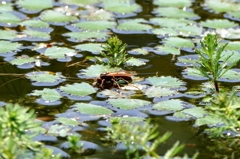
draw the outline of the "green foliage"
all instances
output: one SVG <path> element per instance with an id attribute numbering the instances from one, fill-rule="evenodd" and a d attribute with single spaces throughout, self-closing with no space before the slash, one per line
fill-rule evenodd
<path id="1" fill-rule="evenodd" d="M 81 137 L 77 135 L 71 135 L 67 137 L 68 143 L 69 141 L 69 146 L 74 152 L 79 153 L 83 152 L 83 146 L 82 148 L 83 144 L 84 143 L 80 143 L 79 145 L 79 141 L 81 140 Z"/>
<path id="2" fill-rule="evenodd" d="M 107 44 L 102 48 L 106 51 L 100 53 L 102 56 L 108 59 L 108 61 L 106 62 L 101 59 L 102 58 L 96 57 L 97 62 L 101 64 L 108 65 L 112 67 L 115 67 L 123 65 L 131 58 L 129 58 L 125 57 L 127 56 L 126 47 L 127 45 L 122 43 L 121 39 L 120 41 L 116 36 L 112 37 L 111 36 L 108 40 L 107 38 Z"/>
<path id="3" fill-rule="evenodd" d="M 222 76 L 231 68 L 235 65 L 238 61 L 233 62 L 232 64 L 228 65 L 228 59 L 233 55 L 230 55 L 226 58 L 225 58 L 221 64 L 219 62 L 222 56 L 222 52 L 223 52 L 227 44 L 220 44 L 220 40 L 218 39 L 217 35 L 209 34 L 206 35 L 201 43 L 202 49 L 197 49 L 196 51 L 199 55 L 200 62 L 197 61 L 197 63 L 201 66 L 199 67 L 195 67 L 202 75 L 206 77 L 214 83 L 216 91 L 219 92 L 219 90 L 217 80 Z"/>

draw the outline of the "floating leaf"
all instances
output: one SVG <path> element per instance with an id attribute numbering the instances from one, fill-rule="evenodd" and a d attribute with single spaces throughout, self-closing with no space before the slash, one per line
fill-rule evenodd
<path id="1" fill-rule="evenodd" d="M 171 100 L 159 102 L 153 105 L 153 107 L 157 109 L 157 110 L 161 110 L 174 111 L 178 111 L 183 109 L 184 107 L 182 105 L 182 101 L 178 99 L 173 99 Z"/>
<path id="2" fill-rule="evenodd" d="M 65 125 L 70 125 L 75 126 L 79 125 L 79 122 L 75 120 L 68 118 L 63 117 L 59 117 L 55 120 L 58 121 Z"/>
<path id="3" fill-rule="evenodd" d="M 237 72 L 233 70 L 229 70 L 222 76 L 220 77 L 223 78 L 236 80 L 240 80 L 240 72 Z"/>
<path id="4" fill-rule="evenodd" d="M 124 94 L 123 93 L 122 91 L 118 92 L 120 91 L 115 91 L 107 89 L 104 90 L 100 92 L 101 94 L 110 98 L 125 98 L 128 96 Z"/>
<path id="5" fill-rule="evenodd" d="M 23 0 L 16 2 L 19 3 L 17 4 L 24 8 L 30 10 L 40 10 L 44 9 L 51 8 L 53 7 L 52 2 L 52 0 L 33 0 L 35 1 L 31 0 Z"/>
<path id="6" fill-rule="evenodd" d="M 32 92 L 31 95 L 38 96 L 42 96 L 43 99 L 47 101 L 53 102 L 61 98 L 62 97 L 56 90 L 47 88 L 42 89 L 44 90 L 35 90 L 33 94 Z"/>
<path id="7" fill-rule="evenodd" d="M 135 58 L 130 58 L 127 62 L 126 60 L 127 65 L 132 66 L 139 66 L 147 64 L 139 59 Z"/>
<path id="8" fill-rule="evenodd" d="M 21 20 L 21 19 L 14 15 L 10 13 L 6 12 L 2 13 L 0 13 L 0 23 L 6 23 L 10 25 L 13 24 L 18 24 Z"/>
<path id="9" fill-rule="evenodd" d="M 61 90 L 72 95 L 83 96 L 85 96 L 96 92 L 94 88 L 90 85 L 87 83 L 83 83 L 77 84 L 79 83 L 76 83 L 72 85 L 62 86 L 60 87 L 60 91 Z"/>
<path id="10" fill-rule="evenodd" d="M 203 77 L 203 76 L 200 71 L 196 70 L 198 69 L 188 67 L 188 68 L 185 69 L 185 71 L 187 74 L 188 75 L 194 76 L 197 77 Z"/>
<path id="11" fill-rule="evenodd" d="M 210 0 L 206 2 L 206 5 L 210 8 L 214 10 L 216 12 L 222 12 L 237 11 L 240 7 L 240 5 L 236 3 L 231 3 L 226 1 L 216 0 Z"/>
<path id="12" fill-rule="evenodd" d="M 104 32 L 69 32 L 65 34 L 65 35 L 69 36 L 74 39 L 81 40 L 81 41 L 84 40 L 90 40 L 97 39 L 97 40 L 105 38 L 107 35 L 108 37 L 108 33 Z"/>
<path id="13" fill-rule="evenodd" d="M 17 38 L 17 36 L 16 31 L 12 30 L 11 31 L 7 30 L 0 30 L 0 36 L 1 34 L 0 39 L 4 39 L 11 40 Z"/>
<path id="14" fill-rule="evenodd" d="M 141 48 L 136 48 L 138 49 L 134 49 L 130 51 L 128 52 L 130 53 L 136 54 L 147 55 L 148 54 L 148 50 Z"/>
<path id="15" fill-rule="evenodd" d="M 200 107 L 195 107 L 187 109 L 186 109 L 180 112 L 185 113 L 192 116 L 196 118 L 201 118 L 206 114 L 208 113 L 202 108 Z"/>
<path id="16" fill-rule="evenodd" d="M 238 11 L 234 12 L 228 12 L 228 14 L 236 18 L 240 18 L 240 12 Z"/>
<path id="17" fill-rule="evenodd" d="M 69 16 L 59 12 L 55 11 L 48 10 L 43 12 L 42 13 L 40 17 L 42 18 L 43 22 L 44 21 L 56 23 L 61 22 L 68 22 L 78 20 L 76 16 Z"/>
<path id="18" fill-rule="evenodd" d="M 194 43 L 192 41 L 185 39 L 177 37 L 169 37 L 165 43 L 166 46 L 181 47 L 194 47 Z"/>
<path id="19" fill-rule="evenodd" d="M 121 120 L 119 121 L 130 122 L 140 122 L 145 120 L 145 118 L 137 117 L 112 117 L 108 120 L 115 122 L 113 121 L 118 121 Z"/>
<path id="20" fill-rule="evenodd" d="M 174 36 L 178 35 L 178 33 L 175 28 L 162 28 L 158 29 L 154 29 L 151 31 L 155 34 L 160 35 L 167 35 Z"/>
<path id="21" fill-rule="evenodd" d="M 176 91 L 168 89 L 169 88 L 164 88 L 152 86 L 152 87 L 149 88 L 143 91 L 146 96 L 151 98 L 152 97 L 158 97 L 167 96 L 171 95 L 176 94 Z"/>
<path id="22" fill-rule="evenodd" d="M 129 13 L 135 12 L 141 8 L 141 6 L 135 3 L 124 2 L 122 1 L 123 2 L 117 1 L 108 1 L 104 3 L 103 4 L 105 9 L 110 11 L 124 14 Z"/>
<path id="23" fill-rule="evenodd" d="M 48 131 L 47 132 L 48 135 L 57 136 L 65 137 L 70 133 L 71 129 L 69 126 L 65 125 L 60 125 L 54 124 L 56 125 L 51 125 Z"/>
<path id="24" fill-rule="evenodd" d="M 160 0 L 155 0 L 154 3 L 156 5 L 164 6 L 173 7 L 183 7 L 181 8 L 185 7 L 189 7 L 191 5 L 191 1 L 189 0 L 176 0 L 172 1 Z"/>
<path id="25" fill-rule="evenodd" d="M 144 106 L 145 105 L 147 105 L 151 103 L 149 102 L 144 100 L 136 99 L 108 99 L 108 102 L 114 106 L 115 107 L 117 107 L 121 109 L 131 109 Z"/>
<path id="26" fill-rule="evenodd" d="M 101 9 L 102 10 L 95 10 L 91 12 L 87 15 L 83 15 L 80 17 L 88 19 L 89 20 L 109 20 L 113 19 L 113 15 L 114 17 L 113 13 L 109 12 L 105 10 Z"/>
<path id="27" fill-rule="evenodd" d="M 57 74 L 53 75 L 55 74 L 51 74 L 48 72 L 36 72 L 32 73 L 26 74 L 28 77 L 28 78 L 34 81 L 41 82 L 53 83 L 62 78 L 62 76 Z"/>
<path id="28" fill-rule="evenodd" d="M 5 53 L 9 52 L 13 50 L 17 50 L 21 45 L 21 44 L 13 42 L 5 41 L 0 41 L 0 53 Z"/>
<path id="29" fill-rule="evenodd" d="M 80 22 L 73 25 L 82 29 L 93 31 L 99 31 L 108 30 L 106 29 L 111 28 L 115 26 L 116 24 L 115 22 L 107 21 L 83 21 L 85 22 Z"/>
<path id="30" fill-rule="evenodd" d="M 71 56 L 75 54 L 76 54 L 75 50 L 62 47 L 61 48 L 59 47 L 54 46 L 50 48 L 47 48 L 44 54 L 46 56 L 48 56 L 52 58 L 64 58 L 68 55 L 72 55 Z"/>
<path id="31" fill-rule="evenodd" d="M 240 33 L 240 29 L 236 29 L 230 28 L 228 29 L 217 29 L 216 31 L 222 38 L 233 39 L 239 39 Z"/>
<path id="32" fill-rule="evenodd" d="M 88 43 L 86 44 L 81 44 L 74 46 L 75 48 L 82 51 L 97 52 L 101 52 L 103 50 L 102 45 L 103 44 L 95 43 Z"/>
<path id="33" fill-rule="evenodd" d="M 0 11 L 1 13 L 5 12 L 9 12 L 13 11 L 12 4 L 10 3 L 2 3 L 4 2 L 0 3 Z"/>
<path id="34" fill-rule="evenodd" d="M 168 46 L 156 46 L 155 48 L 162 53 L 164 53 L 176 55 L 180 55 L 180 50 L 176 48 Z"/>
<path id="35" fill-rule="evenodd" d="M 190 116 L 186 114 L 184 114 L 181 112 L 175 112 L 173 115 L 173 117 L 182 118 L 190 118 Z"/>
<path id="36" fill-rule="evenodd" d="M 240 59 L 240 53 L 237 51 L 230 51 L 226 50 L 222 52 L 222 56 L 219 61 L 225 61 L 225 59 L 227 59 L 230 55 L 231 57 L 226 61 L 229 63 L 234 63 L 235 61 L 239 61 Z"/>
<path id="37" fill-rule="evenodd" d="M 31 20 L 26 20 L 19 23 L 20 25 L 25 26 L 36 28 L 42 28 L 49 27 L 49 24 L 40 20 L 35 20 L 29 19 Z"/>
<path id="38" fill-rule="evenodd" d="M 180 9 L 172 7 L 159 7 L 153 11 L 162 16 L 165 16 L 171 18 L 192 18 L 197 17 L 197 15 L 191 12 L 190 12 Z"/>
<path id="39" fill-rule="evenodd" d="M 192 24 L 193 22 L 189 20 L 185 19 L 181 19 L 167 18 L 151 18 L 150 21 L 156 23 L 157 23 L 161 26 L 168 27 L 175 27 L 173 28 L 178 27 L 182 27 L 180 26 L 184 27 L 184 26 Z"/>
<path id="40" fill-rule="evenodd" d="M 214 19 L 212 20 L 207 20 L 204 22 L 200 22 L 201 25 L 207 27 L 216 29 L 227 28 L 238 26 L 238 24 L 234 22 L 232 22 L 226 19 Z"/>
<path id="41" fill-rule="evenodd" d="M 99 0 L 61 0 L 62 3 L 74 5 L 82 6 L 94 4 L 99 3 Z"/>
<path id="42" fill-rule="evenodd" d="M 208 115 L 202 118 L 197 119 L 195 123 L 195 124 L 199 126 L 204 125 L 213 126 L 219 124 L 223 124 L 223 121 L 220 117 L 216 116 Z"/>
<path id="43" fill-rule="evenodd" d="M 106 115 L 111 114 L 114 112 L 109 109 L 105 108 L 101 106 L 90 104 L 82 103 L 78 103 L 74 105 L 77 106 L 78 111 L 81 113 L 86 114 L 101 115 Z"/>
<path id="44" fill-rule="evenodd" d="M 143 31 L 152 29 L 152 27 L 151 26 L 146 24 L 143 24 L 139 23 L 143 20 L 138 20 L 138 19 L 136 20 L 126 21 L 122 23 L 119 24 L 117 28 L 117 29 L 121 30 L 132 31 Z"/>
<path id="45" fill-rule="evenodd" d="M 154 86 L 169 87 L 180 87 L 185 84 L 180 80 L 176 78 L 168 76 L 166 77 L 163 76 L 159 77 L 153 76 L 155 77 L 149 77 L 145 80 L 147 80 Z"/>
<path id="46" fill-rule="evenodd" d="M 50 39 L 50 37 L 49 33 L 42 32 L 34 30 L 24 30 L 23 33 L 24 33 L 31 37 L 34 37 L 46 39 Z"/>
<path id="47" fill-rule="evenodd" d="M 16 65 L 21 65 L 27 63 L 35 62 L 36 59 L 32 57 L 19 57 L 15 59 L 10 62 L 11 64 Z"/>
<path id="48" fill-rule="evenodd" d="M 92 77 L 99 77 L 101 73 L 110 72 L 116 71 L 120 71 L 120 68 L 111 68 L 110 66 L 98 65 L 92 65 L 86 69 L 82 70 L 85 72 L 83 73 L 85 76 Z"/>
<path id="49" fill-rule="evenodd" d="M 236 42 L 229 42 L 225 48 L 227 50 L 232 50 L 236 51 L 240 50 L 240 42 L 234 41 Z"/>
<path id="50" fill-rule="evenodd" d="M 200 36 L 202 34 L 203 28 L 195 25 L 190 25 L 192 26 L 185 26 L 177 27 L 176 30 L 178 31 L 180 35 L 187 36 L 193 36 L 197 35 Z"/>

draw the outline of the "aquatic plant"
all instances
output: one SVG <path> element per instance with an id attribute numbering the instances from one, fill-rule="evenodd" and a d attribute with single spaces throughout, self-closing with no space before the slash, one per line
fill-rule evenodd
<path id="1" fill-rule="evenodd" d="M 105 61 L 102 59 L 98 57 L 95 58 L 98 63 L 111 66 L 111 67 L 115 67 L 123 65 L 131 58 L 127 58 L 128 53 L 127 55 L 126 48 L 127 44 L 123 44 L 123 42 L 116 36 L 115 36 L 107 39 L 107 43 L 101 47 L 105 50 L 100 53 L 104 58 L 107 58 L 107 61 Z"/>
<path id="2" fill-rule="evenodd" d="M 202 49 L 197 49 L 196 52 L 197 53 L 199 54 L 199 60 L 201 61 L 195 61 L 201 66 L 196 66 L 195 68 L 204 76 L 206 77 L 214 83 L 215 88 L 216 92 L 219 92 L 219 88 L 217 80 L 222 76 L 230 69 L 235 65 L 237 64 L 238 60 L 230 64 L 229 65 L 228 60 L 232 55 L 227 56 L 224 60 L 224 61 L 220 63 L 220 58 L 222 57 L 222 53 L 227 45 L 228 44 L 221 44 L 216 34 L 208 34 L 204 37 L 203 41 L 200 41 Z"/>
<path id="3" fill-rule="evenodd" d="M 81 137 L 77 135 L 71 135 L 67 137 L 69 144 L 70 149 L 74 151 L 76 153 L 82 153 L 83 152 L 83 148 L 82 147 L 83 143 L 78 144 L 80 143 L 79 142 L 81 139 Z"/>

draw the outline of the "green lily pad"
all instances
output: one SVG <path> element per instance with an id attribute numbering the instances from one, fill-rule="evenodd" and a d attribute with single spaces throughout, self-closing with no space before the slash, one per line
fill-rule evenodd
<path id="1" fill-rule="evenodd" d="M 0 53 L 5 53 L 9 52 L 13 50 L 17 50 L 22 44 L 20 44 L 16 42 L 2 41 L 0 41 Z"/>
<path id="2" fill-rule="evenodd" d="M 188 75 L 194 76 L 197 77 L 203 77 L 203 76 L 200 71 L 196 70 L 198 69 L 188 67 L 188 68 L 185 69 L 185 71 L 187 74 Z"/>
<path id="3" fill-rule="evenodd" d="M 62 77 L 61 75 L 55 74 L 56 75 L 49 73 L 51 72 L 43 72 L 37 73 L 39 72 L 33 72 L 35 73 L 27 74 L 27 76 L 28 78 L 34 81 L 41 82 L 53 83 L 56 82 L 56 81 L 61 79 Z"/>
<path id="4" fill-rule="evenodd" d="M 167 77 L 163 76 L 159 77 L 153 76 L 155 77 L 149 77 L 145 79 L 147 80 L 154 86 L 169 87 L 181 87 L 183 85 L 185 85 L 183 84 L 185 83 L 180 80 L 176 78 L 168 76 Z"/>
<path id="5" fill-rule="evenodd" d="M 134 19 L 136 20 L 126 21 L 124 22 L 119 24 L 117 28 L 118 30 L 133 31 L 146 31 L 151 29 L 153 28 L 149 25 L 145 24 L 142 24 L 140 23 L 145 21 L 141 19 Z"/>
<path id="6" fill-rule="evenodd" d="M 171 7 L 180 7 L 184 8 L 182 7 L 187 7 L 191 6 L 191 1 L 189 0 L 176 0 L 172 1 L 160 0 L 155 0 L 154 3 L 156 5 Z"/>
<path id="7" fill-rule="evenodd" d="M 40 16 L 43 21 L 51 22 L 55 23 L 62 22 L 68 22 L 77 20 L 79 19 L 75 16 L 70 16 L 69 14 L 69 16 L 59 12 L 50 10 L 49 10 L 42 12 Z"/>
<path id="8" fill-rule="evenodd" d="M 123 2 L 119 1 L 108 1 L 104 3 L 103 4 L 105 9 L 109 11 L 125 14 L 128 13 L 132 13 L 138 11 L 141 7 L 141 6 L 135 3 L 124 2 L 122 1 Z"/>
<path id="9" fill-rule="evenodd" d="M 208 115 L 202 118 L 197 119 L 195 122 L 195 124 L 199 126 L 203 125 L 214 126 L 218 124 L 223 124 L 223 120 L 217 116 Z"/>
<path id="10" fill-rule="evenodd" d="M 197 35 L 200 36 L 202 34 L 203 28 L 195 25 L 190 25 L 192 26 L 185 26 L 177 27 L 176 30 L 178 31 L 180 35 L 187 36 L 193 36 Z"/>
<path id="11" fill-rule="evenodd" d="M 173 117 L 182 118 L 189 118 L 192 117 L 188 115 L 181 112 L 175 112 L 173 115 Z"/>
<path id="12" fill-rule="evenodd" d="M 174 111 L 179 111 L 183 109 L 184 107 L 182 105 L 182 101 L 178 99 L 173 99 L 171 100 L 159 102 L 153 105 L 153 107 L 157 109 L 157 110 L 161 110 Z"/>
<path id="13" fill-rule="evenodd" d="M 19 57 L 15 59 L 10 62 L 11 64 L 16 65 L 22 65 L 22 64 L 34 62 L 36 59 L 32 57 Z"/>
<path id="14" fill-rule="evenodd" d="M 238 24 L 234 22 L 230 21 L 226 19 L 214 19 L 212 20 L 207 20 L 204 22 L 200 22 L 200 23 L 202 26 L 216 29 L 228 28 L 238 26 Z"/>
<path id="15" fill-rule="evenodd" d="M 100 115 L 108 115 L 113 113 L 114 112 L 109 109 L 101 106 L 90 104 L 82 103 L 78 103 L 74 105 L 77 106 L 78 111 L 81 113 L 85 114 Z"/>
<path id="16" fill-rule="evenodd" d="M 96 91 L 92 86 L 87 83 L 83 83 L 85 82 L 79 84 L 79 83 L 72 84 L 74 85 L 61 86 L 60 89 L 61 90 L 72 95 L 83 96 L 85 96 L 96 92 Z"/>
<path id="17" fill-rule="evenodd" d="M 9 31 L 11 30 L 0 30 L 0 36 L 1 34 L 0 39 L 4 39 L 11 40 L 17 38 L 17 33 L 16 35 L 17 32 L 13 30 Z"/>
<path id="18" fill-rule="evenodd" d="M 82 29 L 93 31 L 99 31 L 108 30 L 106 29 L 111 28 L 115 26 L 116 24 L 115 22 L 107 21 L 83 21 L 85 22 L 80 22 L 73 25 Z"/>
<path id="19" fill-rule="evenodd" d="M 230 28 L 228 29 L 217 29 L 216 31 L 222 38 L 233 39 L 239 39 L 240 33 L 240 29 L 236 29 Z"/>
<path id="20" fill-rule="evenodd" d="M 212 9 L 216 12 L 224 12 L 235 11 L 239 10 L 240 6 L 240 5 L 236 3 L 226 2 L 228 1 L 214 0 L 209 0 L 211 1 L 207 1 L 206 4 L 208 7 Z"/>
<path id="21" fill-rule="evenodd" d="M 5 12 L 9 12 L 13 11 L 12 4 L 10 3 L 0 3 L 0 11 L 1 13 Z"/>
<path id="22" fill-rule="evenodd" d="M 115 107 L 117 107 L 121 109 L 133 109 L 138 107 L 142 107 L 142 106 L 150 104 L 150 102 L 148 101 L 137 99 L 108 99 L 108 102 L 114 106 Z"/>
<path id="23" fill-rule="evenodd" d="M 187 25 L 189 25 L 193 23 L 194 22 L 186 19 L 182 19 L 168 18 L 151 18 L 150 21 L 156 23 L 157 23 L 161 26 L 166 27 L 181 27 L 181 26 L 183 27 Z"/>
<path id="24" fill-rule="evenodd" d="M 42 10 L 44 9 L 51 8 L 53 7 L 52 0 L 33 0 L 35 1 L 31 0 L 20 0 L 22 1 L 18 1 L 17 4 L 26 9 L 31 10 Z"/>
<path id="25" fill-rule="evenodd" d="M 234 63 L 235 61 L 239 61 L 240 59 L 240 53 L 237 51 L 230 51 L 226 50 L 222 52 L 222 58 L 221 56 L 220 61 L 225 61 L 225 60 L 228 56 L 232 56 L 226 61 L 229 63 Z"/>
<path id="26" fill-rule="evenodd" d="M 177 37 L 169 37 L 165 43 L 166 46 L 181 47 L 186 47 L 186 48 L 190 47 L 194 47 L 194 43 L 190 40 L 185 39 Z"/>
<path id="27" fill-rule="evenodd" d="M 174 36 L 178 35 L 178 31 L 177 33 L 176 29 L 172 28 L 162 28 L 158 29 L 154 29 L 151 31 L 155 34 L 160 35 L 167 35 Z"/>
<path id="28" fill-rule="evenodd" d="M 236 18 L 240 18 L 240 11 L 235 11 L 237 12 L 228 12 L 228 14 Z"/>
<path id="29" fill-rule="evenodd" d="M 145 120 L 145 118 L 137 117 L 112 117 L 108 120 L 113 121 L 117 121 L 121 120 L 119 121 L 130 122 L 134 122 L 132 123 L 136 122 L 140 122 Z"/>
<path id="30" fill-rule="evenodd" d="M 147 88 L 149 89 L 143 90 L 143 91 L 146 96 L 150 98 L 154 97 L 158 97 L 167 96 L 173 95 L 177 93 L 175 90 L 171 90 L 167 88 L 164 88 L 152 86 L 153 87 Z"/>
<path id="31" fill-rule="evenodd" d="M 227 46 L 224 48 L 227 50 L 231 50 L 236 51 L 240 50 L 240 42 L 236 41 L 232 42 L 228 42 Z"/>
<path id="32" fill-rule="evenodd" d="M 58 121 L 65 125 L 75 126 L 79 125 L 79 122 L 75 120 L 68 118 L 63 117 L 59 117 L 55 119 L 57 120 L 55 121 Z"/>
<path id="33" fill-rule="evenodd" d="M 207 114 L 207 113 L 203 108 L 199 107 L 195 107 L 187 109 L 186 109 L 180 112 L 185 113 L 192 116 L 196 118 L 200 118 L 205 117 L 203 116 Z"/>
<path id="34" fill-rule="evenodd" d="M 159 51 L 163 53 L 171 54 L 176 55 L 180 55 L 180 50 L 177 48 L 172 47 L 168 46 L 156 46 L 155 48 Z"/>
<path id="35" fill-rule="evenodd" d="M 44 90 L 35 90 L 33 94 L 32 92 L 31 95 L 38 96 L 42 96 L 43 99 L 47 101 L 53 102 L 61 98 L 62 97 L 56 90 L 47 88 L 42 89 Z"/>
<path id="36" fill-rule="evenodd" d="M 70 135 L 71 128 L 69 126 L 65 125 L 60 125 L 54 124 L 56 125 L 51 125 L 48 131 L 47 132 L 48 135 L 56 136 L 67 137 L 65 136 Z"/>
<path id="37" fill-rule="evenodd" d="M 116 71 L 120 71 L 120 68 L 111 68 L 110 66 L 98 65 L 92 65 L 86 69 L 81 70 L 85 72 L 83 73 L 85 76 L 92 77 L 99 77 L 101 73 L 110 72 Z"/>
<path id="38" fill-rule="evenodd" d="M 99 3 L 99 0 L 61 0 L 61 3 L 73 5 L 83 6 L 87 5 L 91 5 L 94 4 Z"/>
<path id="39" fill-rule="evenodd" d="M 26 20 L 19 23 L 20 25 L 25 26 L 26 26 L 34 28 L 42 28 L 49 27 L 49 24 L 40 20 L 33 20 L 29 19 L 31 20 Z"/>
<path id="40" fill-rule="evenodd" d="M 238 72 L 233 70 L 229 70 L 222 76 L 220 77 L 223 78 L 229 79 L 232 80 L 230 79 L 235 80 L 240 80 L 240 72 Z"/>
<path id="41" fill-rule="evenodd" d="M 21 20 L 21 19 L 14 15 L 10 13 L 6 12 L 2 13 L 0 13 L 0 23 L 14 24 L 18 24 Z"/>
<path id="42" fill-rule="evenodd" d="M 106 32 L 69 32 L 64 35 L 70 36 L 70 38 L 76 39 L 78 40 L 82 40 L 80 41 L 85 40 L 89 40 L 98 39 L 96 40 L 102 39 L 108 36 L 108 33 Z"/>
<path id="43" fill-rule="evenodd" d="M 75 50 L 62 47 L 61 48 L 56 46 L 54 46 L 50 48 L 47 48 L 44 54 L 46 56 L 48 56 L 52 58 L 64 58 L 68 55 L 69 55 L 71 56 L 76 54 Z"/>
<path id="44" fill-rule="evenodd" d="M 76 49 L 83 51 L 95 52 L 99 52 L 103 51 L 102 44 L 96 43 L 88 43 L 84 44 L 81 44 L 74 46 Z"/>
<path id="45" fill-rule="evenodd" d="M 143 55 L 147 55 L 148 54 L 148 50 L 142 48 L 138 48 L 136 49 L 131 50 L 128 52 L 131 52 L 135 54 L 135 53 Z"/>
<path id="46" fill-rule="evenodd" d="M 29 36 L 34 38 L 34 37 L 46 39 L 50 39 L 50 37 L 49 33 L 42 32 L 34 30 L 24 30 L 23 33 L 28 35 Z"/>
<path id="47" fill-rule="evenodd" d="M 158 8 L 154 10 L 158 15 L 165 16 L 169 18 L 191 18 L 198 17 L 198 15 L 191 12 L 190 12 L 180 9 L 172 7 L 158 7 Z"/>
<path id="48" fill-rule="evenodd" d="M 126 60 L 127 65 L 132 66 L 139 66 L 147 64 L 139 59 L 135 58 L 130 58 L 127 62 Z"/>
<path id="49" fill-rule="evenodd" d="M 113 19 L 114 15 L 114 14 L 105 10 L 101 9 L 102 10 L 95 10 L 90 12 L 90 13 L 86 15 L 82 15 L 81 17 L 86 19 L 89 20 L 109 20 Z"/>
<path id="50" fill-rule="evenodd" d="M 107 89 L 104 90 L 100 92 L 100 93 L 105 96 L 107 96 L 109 98 L 115 98 L 113 99 L 121 98 L 125 98 L 129 96 L 130 95 L 125 95 L 123 92 L 123 91 L 118 92 L 120 91 L 115 91 Z"/>

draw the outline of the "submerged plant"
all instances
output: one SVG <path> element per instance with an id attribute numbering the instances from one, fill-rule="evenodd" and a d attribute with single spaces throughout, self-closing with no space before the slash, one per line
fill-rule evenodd
<path id="1" fill-rule="evenodd" d="M 101 64 L 108 65 L 110 65 L 112 67 L 116 67 L 122 65 L 123 65 L 131 58 L 127 58 L 128 53 L 127 55 L 126 48 L 127 44 L 123 44 L 121 40 L 116 37 L 118 36 L 114 36 L 107 39 L 107 42 L 105 46 L 103 46 L 104 51 L 100 53 L 105 59 L 106 57 L 108 61 L 104 61 L 104 60 L 98 57 L 96 57 L 97 62 Z"/>
<path id="2" fill-rule="evenodd" d="M 220 44 L 220 40 L 218 38 L 216 34 L 215 35 L 211 34 L 207 34 L 204 38 L 203 41 L 200 42 L 201 44 L 202 49 L 197 49 L 196 51 L 199 55 L 199 60 L 201 60 L 196 62 L 201 66 L 199 67 L 194 67 L 198 70 L 199 70 L 202 75 L 206 77 L 214 83 L 215 88 L 216 92 L 219 92 L 219 88 L 217 80 L 222 76 L 231 68 L 235 65 L 236 65 L 238 61 L 236 61 L 231 64 L 228 63 L 228 59 L 233 55 L 226 56 L 228 57 L 221 63 L 220 62 L 220 58 L 222 57 L 222 53 L 224 50 L 227 44 Z"/>

